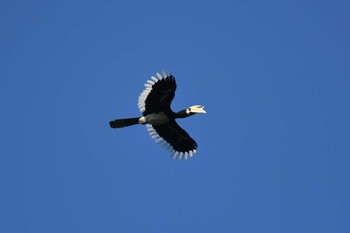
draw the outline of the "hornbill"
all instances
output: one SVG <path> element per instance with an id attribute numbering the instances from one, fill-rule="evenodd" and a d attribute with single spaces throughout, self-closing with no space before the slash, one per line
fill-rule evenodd
<path id="1" fill-rule="evenodd" d="M 139 124 L 145 124 L 150 135 L 154 140 L 169 149 L 174 159 L 186 159 L 193 156 L 197 150 L 197 144 L 184 129 L 179 126 L 176 121 L 177 118 L 184 118 L 199 113 L 206 113 L 203 105 L 194 105 L 178 112 L 173 112 L 170 106 L 175 95 L 175 91 L 177 86 L 174 76 L 168 72 L 164 72 L 158 73 L 149 80 L 148 79 L 143 91 L 140 95 L 138 101 L 138 107 L 143 116 L 142 117 L 119 119 L 113 120 L 109 122 L 111 128 L 119 128 Z"/>

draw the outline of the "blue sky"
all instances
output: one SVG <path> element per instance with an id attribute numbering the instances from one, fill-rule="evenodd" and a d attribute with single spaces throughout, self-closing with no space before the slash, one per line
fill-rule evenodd
<path id="1" fill-rule="evenodd" d="M 0 232 L 67 232 L 241 232 L 285 232 L 329 232 L 350 233 L 350 157 L 349 93 L 350 79 L 350 33 L 348 28 L 350 5 L 348 1 L 219 1 L 211 2 L 189 1 L 5 1 L 0 2 L 0 102 L 1 110 L 0 185 Z M 108 121 L 116 118 L 140 116 L 137 100 L 145 82 L 150 76 L 161 70 L 169 70 L 175 76 L 178 86 L 172 109 L 179 110 L 195 104 L 204 104 L 208 113 L 178 120 L 180 124 L 199 144 L 197 156 L 187 161 L 173 161 L 166 150 L 152 141 L 143 125 L 120 129 L 109 129 Z"/>

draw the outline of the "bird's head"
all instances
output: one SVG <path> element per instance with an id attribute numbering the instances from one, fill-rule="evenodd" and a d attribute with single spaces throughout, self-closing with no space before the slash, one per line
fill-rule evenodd
<path id="1" fill-rule="evenodd" d="M 191 106 L 186 109 L 186 113 L 187 115 L 191 115 L 199 113 L 206 113 L 205 109 L 204 111 L 204 106 L 202 105 L 193 105 L 195 106 Z"/>

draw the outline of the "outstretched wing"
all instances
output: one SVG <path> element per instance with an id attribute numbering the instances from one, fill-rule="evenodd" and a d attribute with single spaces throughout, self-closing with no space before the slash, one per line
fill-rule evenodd
<path id="1" fill-rule="evenodd" d="M 184 130 L 173 120 L 165 124 L 159 125 L 154 125 L 146 124 L 147 128 L 150 135 L 156 142 L 161 144 L 171 151 L 174 159 L 186 159 L 193 156 L 196 152 L 197 147 L 197 143 L 192 139 L 188 133 Z"/>
<path id="2" fill-rule="evenodd" d="M 162 72 L 162 74 L 158 73 L 154 76 L 151 77 L 151 80 L 147 80 L 147 82 L 145 85 L 146 89 L 140 94 L 138 101 L 138 106 L 141 113 L 145 116 L 151 113 L 156 113 L 162 111 L 167 112 L 170 110 L 170 106 L 171 102 L 175 96 L 176 84 L 174 76 L 169 73 Z"/>

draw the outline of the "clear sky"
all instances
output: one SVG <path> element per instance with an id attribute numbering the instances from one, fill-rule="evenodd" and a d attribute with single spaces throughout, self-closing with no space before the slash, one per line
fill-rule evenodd
<path id="1" fill-rule="evenodd" d="M 0 4 L 0 141 L 0 232 L 13 233 L 88 233 L 99 232 L 192 233 L 197 232 L 282 233 L 350 233 L 350 106 L 350 5 L 349 1 L 279 1 L 275 0 L 257 1 L 36 1 L 3 0 Z M 136 102 L 146 80 L 162 69 L 169 71 L 176 77 L 178 88 L 171 108 L 177 111 L 196 104 L 204 104 L 208 113 L 179 120 L 179 124 L 197 141 L 199 147 L 196 156 L 186 161 L 171 160 L 169 153 L 150 138 L 145 127 L 139 125 L 121 129 L 109 129 L 108 121 L 117 118 L 140 116 Z"/>

